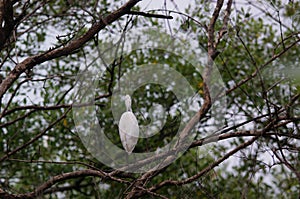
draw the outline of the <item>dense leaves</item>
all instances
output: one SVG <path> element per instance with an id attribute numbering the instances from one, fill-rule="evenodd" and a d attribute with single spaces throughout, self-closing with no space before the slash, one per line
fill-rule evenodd
<path id="1" fill-rule="evenodd" d="M 0 119 L 0 197 L 91 198 L 165 198 L 298 198 L 300 186 L 299 125 L 300 116 L 299 97 L 299 53 L 299 36 L 300 3 L 295 1 L 212 1 L 197 0 L 183 4 L 179 1 L 156 1 L 153 9 L 142 7 L 149 1 L 143 0 L 124 15 L 115 22 L 103 28 L 79 48 L 64 56 L 28 66 L 13 83 L 1 98 Z M 133 111 L 138 119 L 141 134 L 146 135 L 150 132 L 151 136 L 140 138 L 133 152 L 137 153 L 152 152 L 159 153 L 160 149 L 177 137 L 191 118 L 191 113 L 205 112 L 191 132 L 193 143 L 178 159 L 160 170 L 143 174 L 120 172 L 104 164 L 86 149 L 75 127 L 72 112 L 72 105 L 76 96 L 75 88 L 79 80 L 78 75 L 86 70 L 94 71 L 95 85 L 95 108 L 98 124 L 111 142 L 122 149 L 118 131 L 118 122 L 121 113 L 125 111 L 125 103 L 113 104 L 113 97 L 122 91 L 122 79 L 135 71 L 146 69 L 153 66 L 172 69 L 178 72 L 190 86 L 194 96 L 189 96 L 189 90 L 180 87 L 181 81 L 163 74 L 165 82 L 170 82 L 168 86 L 154 82 L 141 85 L 131 93 Z M 13 76 L 15 67 L 24 64 L 24 60 L 40 54 L 50 55 L 53 50 L 63 48 L 83 36 L 97 23 L 105 23 L 104 18 L 123 5 L 124 1 L 12 1 L 0 1 L 1 5 L 6 2 L 12 2 L 14 26 L 0 49 L 0 83 Z M 209 73 L 208 56 L 212 57 L 219 76 L 210 80 L 214 86 L 209 87 L 212 101 L 208 100 L 207 84 Z M 188 107 L 181 104 L 180 99 L 174 90 L 180 88 L 180 94 L 192 100 Z M 0 5 L 0 33 L 6 31 L 2 25 L 4 11 Z M 165 19 L 164 15 L 171 15 L 173 19 Z M 208 103 L 208 111 L 202 111 Z M 205 140 L 207 135 L 214 138 Z M 84 174 L 78 172 L 88 170 Z"/>

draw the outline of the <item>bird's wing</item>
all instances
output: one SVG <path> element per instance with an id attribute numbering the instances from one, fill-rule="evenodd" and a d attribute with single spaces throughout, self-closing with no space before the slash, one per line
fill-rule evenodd
<path id="1" fill-rule="evenodd" d="M 133 150 L 138 140 L 139 132 L 139 128 L 138 123 L 136 118 L 132 112 L 127 112 L 123 113 L 120 119 L 119 126 L 119 133 L 122 144 L 125 150 L 129 153 L 131 153 Z"/>

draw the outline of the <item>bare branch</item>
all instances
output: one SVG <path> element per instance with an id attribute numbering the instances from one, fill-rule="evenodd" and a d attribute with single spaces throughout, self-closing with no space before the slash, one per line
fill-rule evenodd
<path id="1" fill-rule="evenodd" d="M 173 17 L 169 15 L 167 16 L 168 15 L 155 14 L 142 12 L 134 11 L 129 11 L 131 12 L 127 12 L 129 13 L 127 14 L 138 15 L 151 18 L 155 18 L 168 19 L 173 19 Z"/>
<path id="2" fill-rule="evenodd" d="M 258 74 L 258 70 L 261 70 L 267 66 L 278 58 L 282 56 L 284 54 L 288 52 L 288 50 L 297 45 L 300 41 L 300 39 L 298 39 L 298 40 L 294 42 L 288 46 L 280 52 L 279 53 L 274 55 L 267 61 L 257 69 L 249 76 L 246 78 L 242 80 L 234 86 L 226 91 L 226 94 L 228 94 L 232 92 L 233 91 L 246 83 L 250 80 L 257 76 Z"/>
<path id="3" fill-rule="evenodd" d="M 215 24 L 218 18 L 222 7 L 224 2 L 224 0 L 218 0 L 212 16 L 210 22 L 210 24 L 208 26 L 208 53 L 210 56 L 214 54 L 215 52 L 215 47 L 216 49 L 214 38 L 215 40 L 215 35 L 214 37 L 215 31 Z"/>
<path id="4" fill-rule="evenodd" d="M 215 46 L 217 46 L 222 38 L 227 32 L 228 30 L 227 31 L 228 27 L 228 23 L 230 18 L 232 3 L 232 0 L 228 0 L 226 10 L 225 15 L 223 19 L 223 25 L 221 30 L 219 31 L 217 40 Z"/>
<path id="5" fill-rule="evenodd" d="M 154 191 L 163 187 L 163 186 L 170 185 L 181 185 L 189 183 L 194 181 L 207 173 L 215 167 L 219 165 L 220 163 L 224 161 L 230 157 L 234 154 L 238 152 L 242 149 L 254 143 L 254 142 L 259 138 L 256 136 L 254 137 L 248 141 L 240 145 L 217 160 L 195 175 L 190 177 L 186 179 L 181 181 L 171 180 L 167 180 L 160 183 L 150 188 L 149 189 L 149 190 Z"/>
<path id="6" fill-rule="evenodd" d="M 1 158 L 0 157 L 0 162 L 4 161 L 6 159 L 10 156 L 14 154 L 23 149 L 37 140 L 50 130 L 52 128 L 64 118 L 65 118 L 68 113 L 70 112 L 71 108 L 67 109 L 65 113 L 55 121 L 52 123 L 46 128 L 41 132 L 33 138 L 24 144 L 9 152 Z"/>
<path id="7" fill-rule="evenodd" d="M 273 150 L 272 150 L 275 155 L 279 160 L 281 162 L 289 169 L 295 174 L 300 184 L 300 174 L 299 170 L 294 167 L 294 166 L 289 163 L 284 154 L 280 149 L 281 153 L 281 155 L 282 157 L 279 156 L 275 150 L 274 148 Z"/>

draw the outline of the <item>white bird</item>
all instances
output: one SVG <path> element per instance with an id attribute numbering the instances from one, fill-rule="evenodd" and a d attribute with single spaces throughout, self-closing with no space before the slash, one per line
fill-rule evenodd
<path id="1" fill-rule="evenodd" d="M 132 112 L 131 107 L 131 99 L 129 95 L 126 95 L 125 98 L 126 112 L 123 113 L 120 119 L 119 124 L 119 133 L 122 144 L 124 148 L 128 154 L 131 154 L 134 148 L 137 143 L 139 135 L 139 126 L 137 120 L 135 116 Z"/>

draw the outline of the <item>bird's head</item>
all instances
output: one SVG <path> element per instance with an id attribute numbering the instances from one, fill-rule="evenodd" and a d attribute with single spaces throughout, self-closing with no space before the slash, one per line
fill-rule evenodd
<path id="1" fill-rule="evenodd" d="M 131 111 L 131 97 L 128 95 L 125 96 L 125 101 L 126 109 L 127 111 Z"/>

